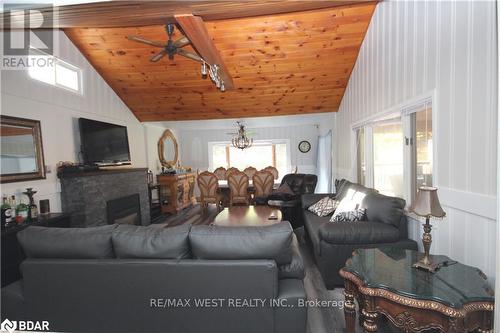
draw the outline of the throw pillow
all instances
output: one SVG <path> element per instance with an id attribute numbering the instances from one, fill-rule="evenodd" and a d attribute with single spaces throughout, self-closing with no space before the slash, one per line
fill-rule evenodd
<path id="1" fill-rule="evenodd" d="M 340 202 L 332 217 L 332 221 L 338 215 L 344 212 L 354 211 L 356 209 L 361 208 L 362 203 L 366 194 L 352 190 L 349 190 L 343 197 L 343 198 Z"/>
<path id="2" fill-rule="evenodd" d="M 320 217 L 324 217 L 333 213 L 337 207 L 339 203 L 339 202 L 329 197 L 324 197 L 314 204 L 308 207 L 308 210 Z"/>
<path id="3" fill-rule="evenodd" d="M 279 188 L 274 191 L 274 193 L 279 193 L 291 195 L 295 195 L 295 194 L 287 183 L 283 183 Z"/>
<path id="4" fill-rule="evenodd" d="M 350 211 L 344 212 L 342 212 L 334 216 L 333 215 L 329 222 L 351 222 L 362 221 L 366 219 L 366 209 L 362 208 L 361 208 Z"/>

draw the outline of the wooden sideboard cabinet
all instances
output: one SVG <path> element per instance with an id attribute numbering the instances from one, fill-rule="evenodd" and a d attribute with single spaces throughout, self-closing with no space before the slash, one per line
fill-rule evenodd
<path id="1" fill-rule="evenodd" d="M 160 195 L 161 209 L 162 213 L 175 213 L 195 203 L 196 199 L 194 195 L 195 181 L 196 174 L 191 172 L 189 173 L 183 173 L 167 175 L 165 174 L 157 175 L 157 182 L 160 187 Z"/>

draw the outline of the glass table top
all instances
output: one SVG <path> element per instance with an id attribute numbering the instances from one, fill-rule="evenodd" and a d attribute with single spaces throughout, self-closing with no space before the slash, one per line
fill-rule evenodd
<path id="1" fill-rule="evenodd" d="M 399 295 L 417 299 L 436 301 L 457 309 L 467 303 L 479 301 L 486 302 L 494 302 L 494 296 L 492 291 L 480 270 L 476 268 L 457 263 L 442 267 L 435 273 L 425 271 L 411 267 L 423 254 L 414 251 L 394 248 L 380 248 L 378 249 L 363 249 L 357 250 L 351 261 L 347 263 L 343 270 L 352 273 L 362 280 L 365 287 L 385 289 Z M 451 260 L 445 256 L 431 256 L 433 262 L 439 263 Z"/>

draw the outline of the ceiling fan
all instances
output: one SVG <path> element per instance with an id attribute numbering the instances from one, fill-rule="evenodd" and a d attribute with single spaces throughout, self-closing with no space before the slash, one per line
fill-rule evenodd
<path id="1" fill-rule="evenodd" d="M 203 63 L 204 61 L 201 57 L 194 53 L 187 51 L 181 48 L 191 43 L 189 39 L 184 36 L 180 38 L 175 41 L 172 40 L 172 36 L 175 28 L 175 24 L 170 23 L 165 26 L 165 29 L 168 35 L 168 39 L 166 44 L 162 44 L 162 43 L 145 39 L 139 36 L 129 36 L 127 37 L 129 40 L 153 46 L 161 48 L 162 50 L 151 57 L 150 60 L 152 62 L 156 62 L 163 58 L 166 54 L 170 60 L 174 60 L 174 55 L 177 54 L 198 62 Z"/>

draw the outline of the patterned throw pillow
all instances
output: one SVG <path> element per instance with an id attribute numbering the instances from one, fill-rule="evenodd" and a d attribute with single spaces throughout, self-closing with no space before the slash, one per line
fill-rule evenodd
<path id="1" fill-rule="evenodd" d="M 339 214 L 334 215 L 330 220 L 330 222 L 352 222 L 361 221 L 366 219 L 366 209 L 362 208 L 360 208 L 352 211 L 342 212 Z"/>
<path id="2" fill-rule="evenodd" d="M 337 207 L 339 203 L 339 202 L 329 197 L 325 197 L 309 207 L 308 210 L 320 217 L 324 217 L 328 215 L 333 213 Z"/>

